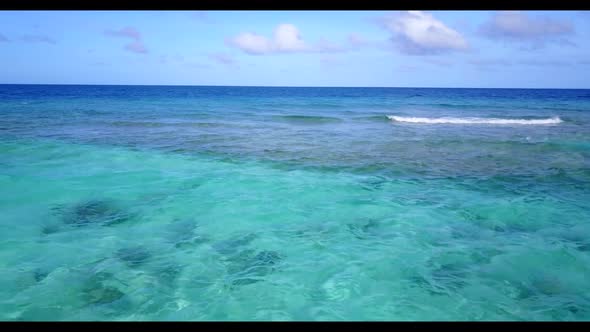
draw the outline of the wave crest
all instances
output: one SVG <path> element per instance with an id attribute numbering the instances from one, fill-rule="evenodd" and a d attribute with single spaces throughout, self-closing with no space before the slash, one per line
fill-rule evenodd
<path id="1" fill-rule="evenodd" d="M 468 118 L 457 118 L 449 117 L 435 118 L 415 117 L 392 116 L 387 116 L 390 120 L 398 122 L 429 124 L 497 124 L 504 125 L 502 124 L 515 125 L 537 125 L 558 124 L 564 122 L 558 117 L 547 118 L 541 119 L 512 119 L 490 118 L 476 118 L 472 117 Z"/>

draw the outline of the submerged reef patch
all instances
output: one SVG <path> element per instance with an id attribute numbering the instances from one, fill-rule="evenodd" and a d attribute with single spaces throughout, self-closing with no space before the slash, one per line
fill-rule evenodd
<path id="1" fill-rule="evenodd" d="M 282 255 L 275 251 L 262 250 L 254 256 L 252 251 L 243 252 L 243 253 L 239 255 L 239 259 L 234 259 L 228 267 L 228 272 L 231 276 L 231 284 L 238 286 L 246 285 L 262 281 L 264 277 L 270 274 L 276 270 L 276 265 L 282 261 L 283 259 Z"/>
<path id="2" fill-rule="evenodd" d="M 134 215 L 120 207 L 114 201 L 99 199 L 93 199 L 79 202 L 70 206 L 59 206 L 53 209 L 61 216 L 64 223 L 65 224 L 78 227 L 94 224 L 98 224 L 107 226 L 122 223 L 130 220 Z"/>

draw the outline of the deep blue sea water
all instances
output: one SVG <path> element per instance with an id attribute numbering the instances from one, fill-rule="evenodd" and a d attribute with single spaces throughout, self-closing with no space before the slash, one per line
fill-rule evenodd
<path id="1" fill-rule="evenodd" d="M 0 320 L 590 320 L 590 90 L 386 88 L 336 88 L 0 85 Z"/>

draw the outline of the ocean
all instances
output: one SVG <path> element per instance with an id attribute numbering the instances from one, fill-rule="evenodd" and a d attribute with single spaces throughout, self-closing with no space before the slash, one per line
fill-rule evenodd
<path id="1" fill-rule="evenodd" d="M 0 320 L 169 320 L 214 321 L 237 320 L 329 321 L 438 320 L 590 320 L 590 90 L 508 89 L 236 87 L 178 86 L 0 85 Z"/>

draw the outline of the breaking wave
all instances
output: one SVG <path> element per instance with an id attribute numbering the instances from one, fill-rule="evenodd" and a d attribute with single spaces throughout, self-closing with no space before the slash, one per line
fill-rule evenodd
<path id="1" fill-rule="evenodd" d="M 512 119 L 490 118 L 477 118 L 473 117 L 467 118 L 460 118 L 446 117 L 436 118 L 414 117 L 392 116 L 386 116 L 391 120 L 397 122 L 429 124 L 497 124 L 502 125 L 506 124 L 511 125 L 539 125 L 558 124 L 564 122 L 558 117 L 547 118 L 541 119 Z"/>

